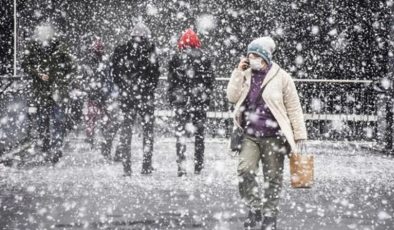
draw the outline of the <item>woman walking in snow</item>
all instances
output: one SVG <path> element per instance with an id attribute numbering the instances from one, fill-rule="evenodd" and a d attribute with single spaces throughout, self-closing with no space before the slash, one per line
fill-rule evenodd
<path id="1" fill-rule="evenodd" d="M 243 140 L 239 157 L 238 172 L 239 180 L 239 192 L 249 209 L 248 217 L 245 222 L 245 227 L 254 227 L 264 218 L 261 229 L 276 229 L 279 199 L 283 180 L 283 165 L 285 156 L 298 151 L 303 141 L 307 139 L 307 134 L 302 110 L 294 81 L 288 73 L 272 61 L 272 54 L 277 46 L 271 37 L 262 37 L 251 42 L 247 49 L 247 58 L 242 58 L 238 66 L 232 73 L 227 89 L 227 96 L 229 101 L 235 104 L 234 122 L 237 127 L 243 130 Z M 260 159 L 262 163 L 264 178 L 264 203 L 260 197 L 256 175 Z"/>

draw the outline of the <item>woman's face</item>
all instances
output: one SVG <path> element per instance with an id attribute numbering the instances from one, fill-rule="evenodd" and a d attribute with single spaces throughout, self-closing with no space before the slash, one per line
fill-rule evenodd
<path id="1" fill-rule="evenodd" d="M 251 52 L 248 56 L 248 58 L 250 62 L 251 68 L 254 69 L 258 70 L 263 69 L 266 65 L 266 61 L 265 63 L 264 59 L 257 55 L 252 53 Z"/>

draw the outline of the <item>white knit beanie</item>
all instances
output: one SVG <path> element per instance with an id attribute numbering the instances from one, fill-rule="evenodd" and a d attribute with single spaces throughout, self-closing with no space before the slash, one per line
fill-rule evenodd
<path id="1" fill-rule="evenodd" d="M 252 41 L 248 46 L 247 54 L 253 53 L 258 55 L 264 59 L 268 64 L 271 64 L 272 60 L 272 55 L 276 49 L 276 45 L 274 41 L 271 37 L 265 36 L 267 37 L 264 37 L 258 38 Z"/>
<path id="2" fill-rule="evenodd" d="M 130 35 L 134 36 L 145 37 L 149 37 L 151 36 L 151 32 L 150 30 L 144 23 L 140 22 L 135 25 L 135 26 L 132 30 L 132 34 Z"/>

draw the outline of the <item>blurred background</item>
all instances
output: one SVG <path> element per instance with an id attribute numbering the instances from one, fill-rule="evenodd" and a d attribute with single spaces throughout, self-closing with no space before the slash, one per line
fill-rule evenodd
<path id="1" fill-rule="evenodd" d="M 29 77 L 24 75 L 20 67 L 26 43 L 31 36 L 36 26 L 43 22 L 51 22 L 71 49 L 77 65 L 85 54 L 95 35 L 101 37 L 105 44 L 107 55 L 111 55 L 116 46 L 127 41 L 136 22 L 142 21 L 148 25 L 158 49 L 162 75 L 158 94 L 165 95 L 167 67 L 167 62 L 176 49 L 176 43 L 182 31 L 191 27 L 198 31 L 204 48 L 210 53 L 213 60 L 216 80 L 216 88 L 210 116 L 213 128 L 209 132 L 214 136 L 226 136 L 231 128 L 231 121 L 228 117 L 232 107 L 227 102 L 224 93 L 227 81 L 234 66 L 245 52 L 247 44 L 256 37 L 270 35 L 275 39 L 278 47 L 273 59 L 291 74 L 296 80 L 307 122 L 310 139 L 322 140 L 366 142 L 387 153 L 393 152 L 393 126 L 392 103 L 393 93 L 392 84 L 394 63 L 393 54 L 394 21 L 392 0 L 338 0 L 326 1 L 308 0 L 284 1 L 260 0 L 233 0 L 161 1 L 89 0 L 79 1 L 37 0 L 17 1 L 7 0 L 1 7 L 0 71 L 1 81 L 1 103 L 0 146 L 15 146 L 15 141 L 28 134 L 26 108 L 26 100 L 29 96 Z M 158 98 L 158 114 L 165 114 L 169 108 L 165 96 Z"/>

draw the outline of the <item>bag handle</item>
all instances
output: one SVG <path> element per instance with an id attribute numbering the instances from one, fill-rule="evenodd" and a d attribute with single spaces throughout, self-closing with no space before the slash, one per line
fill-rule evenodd
<path id="1" fill-rule="evenodd" d="M 302 145 L 301 146 L 298 150 L 300 151 L 295 154 L 302 155 L 307 155 L 308 153 L 308 149 L 306 144 L 306 140 L 300 140 L 302 141 Z"/>
<path id="2" fill-rule="evenodd" d="M 300 149 L 300 154 L 307 154 L 307 147 L 305 141 L 306 140 L 302 140 L 301 151 Z"/>

